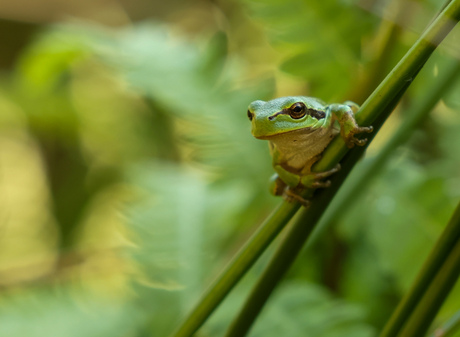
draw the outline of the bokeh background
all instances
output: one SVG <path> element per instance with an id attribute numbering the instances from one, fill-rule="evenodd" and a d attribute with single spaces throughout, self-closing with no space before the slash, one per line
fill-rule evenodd
<path id="1" fill-rule="evenodd" d="M 198 0 L 194 1 L 100 0 L 16 0 L 0 4 L 0 337 L 71 336 L 167 336 L 198 299 L 204 289 L 280 200 L 268 194 L 267 182 L 272 172 L 267 144 L 252 137 L 246 111 L 250 101 L 288 95 L 311 95 L 333 103 L 349 99 L 361 103 L 416 39 L 441 4 L 434 0 L 404 1 L 341 0 Z M 369 184 L 363 187 L 346 211 L 301 254 L 251 332 L 251 336 L 374 337 L 409 286 L 460 198 L 460 81 L 456 82 L 426 119 Z M 448 58 L 459 58 L 459 29 L 455 30 L 424 68 L 370 148 L 364 161 L 376 154 L 404 118 L 405 111 L 425 94 Z M 241 282 L 198 335 L 221 337 L 269 256 L 270 250 Z M 455 289 L 441 310 L 437 325 L 460 309 L 460 288 Z"/>

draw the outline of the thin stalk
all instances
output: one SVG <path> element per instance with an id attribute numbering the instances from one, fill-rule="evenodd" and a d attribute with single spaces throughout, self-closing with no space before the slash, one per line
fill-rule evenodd
<path id="1" fill-rule="evenodd" d="M 447 258 L 451 252 L 454 246 L 459 244 L 460 236 L 460 206 L 459 206 L 427 259 L 424 264 L 416 280 L 409 291 L 404 297 L 394 312 L 392 316 L 384 328 L 379 337 L 392 337 L 397 336 L 403 326 L 412 313 L 417 307 L 428 287 L 434 282 L 436 274 L 439 272 L 443 263 Z"/>
<path id="2" fill-rule="evenodd" d="M 356 118 L 359 125 L 370 125 L 382 112 L 385 108 L 401 91 L 406 86 L 412 82 L 418 72 L 423 66 L 434 50 L 453 28 L 459 19 L 460 13 L 460 1 L 456 0 L 452 0 L 450 3 L 425 31 L 417 41 L 364 103 L 356 115 Z M 327 164 L 330 162 L 330 157 L 335 156 L 339 153 L 343 156 L 347 150 L 339 136 L 335 139 L 324 153 L 322 158 L 315 167 L 319 171 L 328 170 Z"/>
<path id="3" fill-rule="evenodd" d="M 459 330 L 460 332 L 460 311 L 457 311 L 449 320 L 440 327 L 436 329 L 432 335 L 429 336 L 431 337 L 453 337 Z"/>
<path id="4" fill-rule="evenodd" d="M 218 278 L 211 284 L 198 303 L 189 315 L 179 327 L 171 336 L 180 337 L 191 336 L 198 329 L 230 291 L 237 283 L 269 245 L 297 211 L 301 205 L 295 203 L 282 202 L 266 220 L 224 269 Z"/>
<path id="5" fill-rule="evenodd" d="M 331 179 L 333 185 L 328 189 L 319 191 L 315 197 L 310 208 L 302 213 L 299 219 L 293 225 L 281 243 L 256 285 L 251 292 L 242 309 L 227 331 L 226 337 L 240 337 L 245 336 L 271 294 L 291 265 L 328 205 L 348 173 L 364 151 L 364 148 L 359 148 L 349 152 L 342 162 L 343 166 L 342 170 Z M 453 0 L 432 23 L 412 47 L 379 86 L 364 103 L 355 117 L 360 125 L 368 125 L 373 123 L 377 130 L 391 112 L 399 99 L 428 59 L 436 47 L 451 30 L 460 17 L 460 0 Z M 341 158 L 348 152 L 339 136 L 331 144 L 324 153 L 322 158 L 314 168 L 319 171 L 324 171 L 331 168 L 328 164 L 337 162 L 331 158 Z"/>
<path id="6" fill-rule="evenodd" d="M 430 84 L 418 98 L 416 104 L 407 112 L 407 116 L 399 128 L 385 144 L 374 158 L 369 158 L 368 162 L 361 162 L 352 172 L 344 184 L 320 221 L 316 229 L 312 234 L 312 238 L 308 242 L 309 245 L 330 226 L 334 220 L 348 208 L 356 199 L 352 197 L 357 194 L 362 190 L 362 186 L 367 186 L 378 174 L 384 167 L 388 159 L 394 152 L 396 148 L 407 141 L 410 137 L 414 129 L 426 118 L 437 103 L 442 95 L 446 93 L 453 82 L 460 74 L 460 62 L 452 58 L 446 66 L 440 69 L 440 74 L 436 81 Z"/>
<path id="7" fill-rule="evenodd" d="M 442 304 L 457 281 L 460 274 L 460 202 L 445 231 L 432 252 L 430 257 L 427 262 L 425 267 L 415 285 L 419 283 L 423 277 L 426 270 L 436 263 L 442 266 L 432 279 L 425 294 L 402 330 L 399 336 L 410 337 L 417 337 L 425 335 Z M 451 237 L 447 237 L 447 232 L 451 232 Z M 441 256 L 445 260 L 440 260 Z M 446 250 L 450 252 L 445 254 Z"/>

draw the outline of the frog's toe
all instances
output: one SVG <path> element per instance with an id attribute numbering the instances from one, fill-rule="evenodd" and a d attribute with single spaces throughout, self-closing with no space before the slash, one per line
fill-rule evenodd
<path id="1" fill-rule="evenodd" d="M 329 180 L 325 181 L 317 181 L 313 182 L 311 187 L 314 188 L 327 188 L 331 186 L 331 181 Z"/>
<path id="2" fill-rule="evenodd" d="M 367 143 L 368 139 L 367 138 L 359 139 L 353 136 L 349 138 L 348 138 L 346 142 L 346 144 L 348 148 L 352 148 L 356 145 L 361 146 L 363 146 Z"/>
<path id="3" fill-rule="evenodd" d="M 366 132 L 367 133 L 371 133 L 373 130 L 373 126 L 369 126 L 367 127 L 359 127 L 358 129 L 358 133 Z"/>
<path id="4" fill-rule="evenodd" d="M 369 127 L 355 127 L 351 133 L 344 137 L 346 144 L 348 148 L 352 148 L 356 145 L 360 146 L 364 146 L 367 142 L 367 138 L 359 139 L 355 137 L 356 134 L 365 133 L 369 133 L 373 131 L 373 127 L 371 126 L 367 126 Z"/>
<path id="5" fill-rule="evenodd" d="M 330 176 L 337 172 L 341 169 L 341 165 L 339 164 L 338 163 L 335 167 L 329 170 L 321 172 L 312 172 L 311 175 L 315 178 L 313 179 L 318 180 L 329 177 Z"/>
<path id="6" fill-rule="evenodd" d="M 338 163 L 334 166 L 335 167 L 329 170 L 324 172 L 328 176 L 329 176 L 339 171 L 340 171 L 341 167 L 340 163 Z"/>
<path id="7" fill-rule="evenodd" d="M 307 209 L 310 205 L 310 201 L 302 197 L 290 188 L 286 188 L 284 192 L 283 197 L 286 201 L 291 202 L 297 201 L 298 202 Z"/>
<path id="8" fill-rule="evenodd" d="M 353 138 L 352 141 L 354 145 L 363 146 L 367 143 L 368 139 L 366 138 L 361 139 L 355 138 Z"/>

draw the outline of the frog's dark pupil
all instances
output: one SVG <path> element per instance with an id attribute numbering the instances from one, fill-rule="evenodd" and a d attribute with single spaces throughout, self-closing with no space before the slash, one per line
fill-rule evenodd
<path id="1" fill-rule="evenodd" d="M 253 117 L 253 115 L 249 109 L 247 112 L 247 115 L 250 121 L 252 121 Z"/>
<path id="2" fill-rule="evenodd" d="M 303 108 L 300 104 L 296 104 L 293 110 L 293 111 L 297 113 L 302 111 L 303 109 Z"/>

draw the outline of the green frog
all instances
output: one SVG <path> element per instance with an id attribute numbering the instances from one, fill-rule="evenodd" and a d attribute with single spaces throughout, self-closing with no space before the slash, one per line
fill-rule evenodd
<path id="1" fill-rule="evenodd" d="M 360 108 L 354 103 L 349 101 L 342 104 L 326 104 L 318 98 L 299 96 L 289 96 L 266 101 L 257 100 L 250 104 L 247 113 L 248 117 L 252 124 L 252 133 L 255 138 L 269 141 L 270 152 L 273 159 L 273 166 L 276 173 L 271 179 L 270 190 L 272 194 L 284 197 L 288 202 L 297 201 L 308 208 L 309 201 L 300 196 L 306 188 L 322 188 L 330 186 L 330 181 L 322 181 L 339 170 L 340 164 L 330 170 L 322 172 L 311 172 L 312 165 L 320 159 L 322 153 L 333 139 L 339 133 L 349 148 L 365 145 L 367 139 L 358 139 L 354 135 L 365 132 L 372 132 L 372 126 L 366 127 L 359 127 L 353 115 Z"/>

